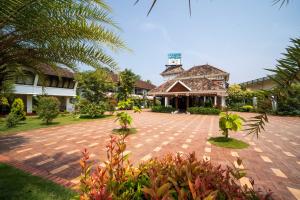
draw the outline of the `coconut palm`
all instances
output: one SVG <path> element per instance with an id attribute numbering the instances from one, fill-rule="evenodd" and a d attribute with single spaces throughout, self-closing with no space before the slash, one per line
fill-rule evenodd
<path id="1" fill-rule="evenodd" d="M 107 54 L 108 49 L 114 51 L 120 49 L 125 48 L 125 43 L 115 34 L 119 29 L 115 22 L 110 18 L 111 8 L 101 0 L 81 0 L 83 1 L 72 0 L 0 0 L 0 70 L 14 69 L 20 66 L 26 66 L 34 68 L 38 70 L 38 66 L 45 63 L 51 66 L 66 66 L 75 69 L 78 63 L 82 63 L 94 67 L 115 67 L 116 63 L 111 56 Z"/>

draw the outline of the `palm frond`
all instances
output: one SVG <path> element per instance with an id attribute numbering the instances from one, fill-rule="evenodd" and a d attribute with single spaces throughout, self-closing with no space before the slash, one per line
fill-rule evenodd
<path id="1" fill-rule="evenodd" d="M 245 131 L 249 132 L 247 133 L 248 135 L 253 134 L 255 134 L 257 137 L 258 138 L 259 133 L 261 133 L 262 129 L 263 131 L 266 123 L 267 121 L 268 123 L 268 118 L 266 113 L 263 113 L 261 114 L 253 117 L 249 120 L 247 120 L 247 124 L 244 126 L 249 127 L 244 130 Z"/>

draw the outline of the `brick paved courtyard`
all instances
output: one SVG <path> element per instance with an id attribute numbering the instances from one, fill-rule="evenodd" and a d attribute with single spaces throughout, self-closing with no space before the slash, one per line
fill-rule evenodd
<path id="1" fill-rule="evenodd" d="M 208 137 L 219 135 L 218 124 L 218 116 L 190 115 L 179 114 L 177 115 L 144 112 L 140 114 L 133 114 L 134 118 L 134 123 L 133 127 L 137 128 L 137 133 L 128 137 L 127 151 L 131 153 L 130 160 L 136 164 L 144 160 L 170 152 L 174 153 L 179 152 L 187 153 L 194 151 L 199 158 L 209 159 L 213 162 L 223 164 L 231 164 L 240 156 L 243 160 L 243 167 L 248 170 L 248 176 L 253 178 L 257 186 L 261 188 L 270 188 L 275 194 L 278 199 L 300 199 L 300 118 L 284 117 L 269 117 L 270 122 L 267 126 L 265 131 L 258 140 L 254 137 L 250 136 L 246 137 L 242 133 L 232 134 L 232 136 L 242 139 L 250 144 L 250 148 L 239 150 L 234 150 L 217 147 L 210 145 L 207 141 Z M 91 154 L 91 159 L 97 162 L 104 161 L 106 156 L 105 147 L 105 143 L 109 140 L 109 136 L 114 128 L 118 128 L 118 125 L 112 117 L 107 119 L 99 120 L 24 132 L 14 135 L 0 138 L 0 154 L 22 163 L 28 166 L 71 181 L 77 183 L 80 172 L 80 168 L 78 162 L 81 157 L 81 150 L 86 147 Z M 248 180 L 243 179 L 241 184 L 247 184 Z M 252 114 L 241 114 L 247 118 Z"/>

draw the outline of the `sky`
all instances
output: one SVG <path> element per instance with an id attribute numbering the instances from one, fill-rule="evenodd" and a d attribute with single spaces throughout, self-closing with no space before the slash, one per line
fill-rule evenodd
<path id="1" fill-rule="evenodd" d="M 263 68 L 273 68 L 276 64 L 276 59 L 281 58 L 286 48 L 290 44 L 290 38 L 300 37 L 300 0 L 291 0 L 289 4 L 279 9 L 279 5 L 272 6 L 272 0 L 192 0 L 192 16 L 188 15 L 188 0 L 160 0 L 148 17 L 146 15 L 152 0 L 141 0 L 137 5 L 133 5 L 135 0 L 106 0 L 113 10 L 112 17 L 122 29 L 119 35 L 133 52 L 123 51 L 112 55 L 118 63 L 120 69 L 129 68 L 146 80 L 151 80 L 156 86 L 164 82 L 160 74 L 165 68 L 168 53 L 177 52 L 181 53 L 183 68 L 188 69 L 196 65 L 209 64 L 224 70 L 230 73 L 230 83 L 238 83 L 266 76 L 268 72 Z"/>

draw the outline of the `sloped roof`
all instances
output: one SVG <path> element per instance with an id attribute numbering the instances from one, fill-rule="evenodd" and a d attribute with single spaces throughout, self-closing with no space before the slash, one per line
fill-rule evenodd
<path id="1" fill-rule="evenodd" d="M 59 77 L 74 78 L 74 72 L 73 72 L 70 70 L 66 68 L 58 67 L 52 67 L 46 64 L 41 64 L 43 65 L 39 65 L 38 70 L 40 72 L 46 75 L 59 76 Z"/>
<path id="2" fill-rule="evenodd" d="M 217 90 L 215 91 L 223 90 L 227 90 L 224 88 L 224 84 L 223 86 L 222 81 L 214 80 L 210 80 L 206 78 L 191 78 L 189 79 L 185 79 L 181 80 L 173 79 L 166 82 L 156 88 L 155 88 L 150 91 L 150 95 L 152 93 L 164 93 L 168 92 L 167 90 L 173 85 L 175 85 L 175 83 L 180 81 L 192 90 L 189 92 L 198 92 L 212 90 Z"/>
<path id="3" fill-rule="evenodd" d="M 162 76 L 167 75 L 179 74 L 185 71 L 184 70 L 182 67 L 182 65 L 166 65 L 167 67 L 161 74 Z"/>
<path id="4" fill-rule="evenodd" d="M 175 78 L 193 77 L 199 76 L 203 76 L 217 74 L 228 74 L 228 73 L 213 66 L 206 64 L 207 65 L 203 65 L 195 66 L 191 68 L 190 69 L 183 72 Z"/>
<path id="5" fill-rule="evenodd" d="M 138 88 L 149 90 L 154 89 L 156 86 L 152 84 L 141 80 L 137 80 L 135 83 L 135 87 Z M 111 75 L 113 82 L 117 83 L 119 80 L 118 75 L 113 73 L 111 73 Z"/>

